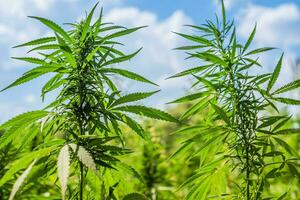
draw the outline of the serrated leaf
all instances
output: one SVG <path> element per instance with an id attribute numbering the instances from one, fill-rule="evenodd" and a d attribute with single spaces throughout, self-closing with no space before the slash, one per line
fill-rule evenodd
<path id="1" fill-rule="evenodd" d="M 132 194 L 128 194 L 122 199 L 125 200 L 150 200 L 143 195 L 138 193 L 130 193 Z"/>
<path id="2" fill-rule="evenodd" d="M 188 40 L 199 43 L 209 46 L 212 46 L 212 43 L 204 38 L 197 36 L 193 36 L 185 34 L 174 32 L 176 34 Z"/>
<path id="3" fill-rule="evenodd" d="M 265 48 L 260 48 L 253 50 L 246 54 L 246 57 L 248 55 L 252 55 L 264 52 L 269 51 L 274 49 L 276 48 L 268 47 L 263 47 Z"/>
<path id="4" fill-rule="evenodd" d="M 136 31 L 143 28 L 148 27 L 146 26 L 140 26 L 142 27 L 138 27 L 124 30 L 111 34 L 107 36 L 105 36 L 103 40 L 109 40 L 114 38 L 119 37 L 126 35 L 127 35 Z"/>
<path id="5" fill-rule="evenodd" d="M 123 96 L 116 100 L 112 103 L 111 107 L 115 107 L 114 106 L 126 103 L 128 103 L 140 100 L 147 98 L 160 91 L 161 90 L 156 91 L 147 93 L 134 93 Z"/>
<path id="6" fill-rule="evenodd" d="M 76 144 L 72 143 L 73 144 L 69 144 L 69 145 L 80 161 L 87 167 L 92 170 L 96 173 L 97 172 L 96 165 L 93 158 L 89 152 L 82 146 L 80 146 Z"/>
<path id="7" fill-rule="evenodd" d="M 228 64 L 221 58 L 216 55 L 206 52 L 201 52 L 203 53 L 192 54 L 192 56 L 200 58 L 203 60 L 208 61 L 214 64 L 217 64 L 222 66 L 227 67 Z"/>
<path id="8" fill-rule="evenodd" d="M 276 131 L 275 134 L 280 135 L 296 134 L 299 134 L 300 133 L 300 129 L 298 128 L 294 128 L 296 129 L 287 129 Z"/>
<path id="9" fill-rule="evenodd" d="M 127 78 L 138 81 L 148 83 L 155 85 L 158 85 L 154 83 L 141 76 L 137 74 L 123 69 L 113 68 L 102 68 L 101 71 L 107 73 L 111 73 L 118 74 Z"/>
<path id="10" fill-rule="evenodd" d="M 14 87 L 25 83 L 41 76 L 49 72 L 47 71 L 43 72 L 37 72 L 29 73 L 25 74 L 19 78 L 11 84 L 6 87 L 0 91 L 1 92 L 2 92 L 12 87 Z"/>
<path id="11" fill-rule="evenodd" d="M 209 94 L 206 90 L 205 92 L 200 92 L 193 94 L 187 95 L 185 96 L 170 102 L 167 104 L 178 103 L 183 103 L 195 100 L 200 98 L 204 96 L 207 96 Z"/>
<path id="12" fill-rule="evenodd" d="M 273 100 L 286 104 L 291 105 L 300 105 L 300 100 L 297 100 L 288 98 L 280 97 L 275 97 L 277 98 L 273 98 Z"/>
<path id="13" fill-rule="evenodd" d="M 42 65 L 49 64 L 47 63 L 43 60 L 37 58 L 29 57 L 12 57 L 13 59 L 20 60 L 35 64 Z"/>
<path id="14" fill-rule="evenodd" d="M 60 46 L 56 44 L 47 44 L 49 45 L 44 45 L 38 46 L 28 51 L 28 53 L 38 50 L 56 50 L 60 48 Z"/>
<path id="15" fill-rule="evenodd" d="M 48 19 L 42 18 L 41 17 L 29 16 L 29 18 L 32 18 L 37 20 L 41 22 L 45 25 L 51 29 L 56 33 L 60 35 L 65 39 L 70 42 L 71 40 L 71 39 L 67 33 L 66 34 L 65 30 L 58 25 L 52 21 Z"/>
<path id="16" fill-rule="evenodd" d="M 88 30 L 90 26 L 91 21 L 95 10 L 98 4 L 97 2 L 96 4 L 91 11 L 88 16 L 86 20 L 85 21 L 84 26 L 82 32 L 82 34 L 80 38 L 80 41 L 84 41 L 86 37 Z"/>
<path id="17" fill-rule="evenodd" d="M 143 106 L 121 106 L 119 107 L 115 107 L 114 110 L 119 111 L 129 112 L 132 113 L 143 116 L 156 119 L 167 121 L 171 122 L 180 123 L 178 120 L 169 114 L 160 110 Z"/>
<path id="18" fill-rule="evenodd" d="M 230 125 L 231 123 L 229 118 L 224 110 L 220 107 L 212 103 L 209 104 L 211 104 L 213 108 L 216 112 L 221 118 L 222 119 L 223 119 L 226 124 Z"/>
<path id="19" fill-rule="evenodd" d="M 206 47 L 207 46 L 201 45 L 193 45 L 191 46 L 184 46 L 176 48 L 174 49 L 177 50 L 193 50 Z"/>
<path id="20" fill-rule="evenodd" d="M 69 147 L 68 145 L 64 145 L 66 146 L 62 147 L 59 153 L 57 161 L 57 169 L 58 177 L 60 182 L 62 195 L 62 199 L 65 199 L 65 196 L 67 188 L 69 172 L 70 158 L 69 151 Z"/>
<path id="21" fill-rule="evenodd" d="M 21 124 L 27 121 L 31 121 L 30 122 L 41 118 L 49 114 L 49 112 L 47 111 L 42 110 L 38 110 L 36 111 L 32 111 L 21 114 L 11 119 L 4 123 L 0 126 L 0 129 L 4 129 L 8 128 L 12 126 Z"/>
<path id="22" fill-rule="evenodd" d="M 287 196 L 288 192 L 286 192 L 280 196 L 277 200 L 282 200 Z"/>
<path id="23" fill-rule="evenodd" d="M 290 91 L 296 89 L 300 87 L 300 80 L 298 80 L 291 82 L 292 83 L 288 83 L 287 85 L 281 87 L 271 94 L 279 94 Z"/>
<path id="24" fill-rule="evenodd" d="M 274 140 L 282 147 L 291 155 L 297 156 L 299 159 L 299 155 L 298 152 L 293 149 L 290 145 L 283 140 L 277 137 L 273 137 Z"/>
<path id="25" fill-rule="evenodd" d="M 37 160 L 49 154 L 53 151 L 56 150 L 57 146 L 55 145 L 53 145 L 53 146 L 35 151 L 27 153 L 24 155 L 19 159 L 11 163 L 9 168 L 8 170 L 0 180 L 0 186 L 4 185 L 6 182 L 10 180 L 14 177 L 15 173 L 22 169 L 26 168 L 29 164 L 30 163 L 35 159 Z"/>
<path id="26" fill-rule="evenodd" d="M 257 26 L 256 24 L 248 39 L 245 45 L 244 44 L 243 53 L 248 49 L 248 48 L 252 42 L 254 38 L 256 31 Z"/>
<path id="27" fill-rule="evenodd" d="M 275 72 L 273 72 L 267 87 L 267 92 L 269 93 L 277 80 L 281 70 L 283 57 L 284 54 L 282 54 L 278 62 L 274 71 Z"/>
<path id="28" fill-rule="evenodd" d="M 54 37 L 43 37 L 45 38 L 41 38 L 34 40 L 33 40 L 29 42 L 23 43 L 25 44 L 18 45 L 12 48 L 16 48 L 26 46 L 33 46 L 42 44 L 51 42 L 56 41 L 56 38 Z"/>
<path id="29" fill-rule="evenodd" d="M 101 66 L 105 66 L 114 64 L 124 62 L 129 60 L 136 56 L 142 49 L 141 47 L 139 50 L 129 55 L 119 57 L 108 61 L 102 64 L 101 65 Z"/>
<path id="30" fill-rule="evenodd" d="M 36 161 L 35 159 L 28 167 L 18 178 L 15 183 L 14 182 L 13 188 L 10 194 L 9 199 L 9 200 L 13 200 L 16 194 L 21 187 L 23 183 L 29 174 Z"/>
<path id="31" fill-rule="evenodd" d="M 46 116 L 47 115 L 45 114 L 49 112 L 43 113 L 38 111 L 39 112 L 32 112 L 26 113 L 22 115 L 12 119 L 0 126 L 0 130 L 5 130 L 3 135 L 0 138 L 0 148 L 2 148 L 11 142 L 18 136 L 22 134 L 28 126 L 29 125 Z M 32 116 L 29 115 L 32 114 Z"/>
<path id="32" fill-rule="evenodd" d="M 222 14 L 223 28 L 224 30 L 226 27 L 227 20 L 226 17 L 226 12 L 224 0 L 221 1 L 222 5 Z"/>
<path id="33" fill-rule="evenodd" d="M 186 119 L 197 113 L 206 107 L 207 107 L 209 100 L 209 98 L 207 98 L 200 100 L 200 101 L 191 107 L 182 115 L 180 119 Z"/>
<path id="34" fill-rule="evenodd" d="M 180 77 L 193 74 L 203 71 L 208 68 L 212 66 L 213 65 L 203 65 L 205 66 L 201 66 L 189 69 L 179 73 L 167 78 L 168 79 L 173 78 Z"/>
<path id="35" fill-rule="evenodd" d="M 141 137 L 144 139 L 149 141 L 150 139 L 150 135 L 146 132 L 145 131 L 142 127 L 141 125 L 131 118 L 125 115 L 123 115 L 122 118 L 123 122 L 135 132 Z"/>

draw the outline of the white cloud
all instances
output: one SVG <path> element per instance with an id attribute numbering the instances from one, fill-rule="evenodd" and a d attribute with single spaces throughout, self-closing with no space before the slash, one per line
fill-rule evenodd
<path id="1" fill-rule="evenodd" d="M 4 104 L 3 101 L 0 105 L 0 109 L 1 113 L 0 118 L 0 123 L 2 123 L 11 118 L 17 115 L 25 112 L 26 110 L 27 109 L 23 106 L 21 106 L 5 102 Z"/>
<path id="2" fill-rule="evenodd" d="M 14 18 L 18 17 L 19 18 L 23 18 L 27 16 L 25 15 L 31 11 L 36 10 L 38 10 L 45 11 L 50 9 L 53 4 L 56 0 L 7 0 L 9 1 L 4 0 L 0 0 L 0 16 L 7 16 L 5 17 L 13 16 Z"/>
<path id="3" fill-rule="evenodd" d="M 238 16 L 238 31 L 240 35 L 244 37 L 248 37 L 257 21 L 257 32 L 255 40 L 259 45 L 264 45 L 279 46 L 285 48 L 294 46 L 300 44 L 300 29 L 299 25 L 300 21 L 300 11 L 298 7 L 294 4 L 282 4 L 274 8 L 266 7 L 250 4 L 247 8 L 242 11 Z"/>
<path id="4" fill-rule="evenodd" d="M 167 72 L 176 72 L 180 70 L 182 66 L 182 63 L 175 52 L 171 50 L 179 45 L 181 41 L 177 35 L 171 32 L 174 31 L 179 32 L 183 31 L 183 24 L 191 24 L 192 20 L 181 11 L 177 11 L 173 13 L 170 17 L 162 21 L 159 21 L 154 13 L 143 11 L 133 7 L 126 8 L 119 8 L 111 10 L 105 17 L 106 21 L 112 21 L 117 24 L 126 26 L 131 27 L 142 26 L 147 25 L 148 27 L 136 33 L 132 36 L 131 41 L 126 40 L 127 45 L 131 45 L 132 49 L 142 46 L 144 47 L 143 52 L 144 57 L 139 57 L 141 64 L 149 66 L 150 70 L 150 74 L 152 73 L 161 75 Z M 160 77 L 157 77 L 158 80 Z"/>
<path id="5" fill-rule="evenodd" d="M 176 11 L 167 18 L 163 20 L 159 20 L 155 13 L 140 10 L 133 7 L 128 7 L 126 8 L 117 8 L 112 10 L 106 15 L 105 20 L 120 25 L 131 27 L 142 26 L 147 25 L 148 27 L 138 31 L 125 39 L 123 43 L 127 46 L 125 50 L 131 52 L 142 46 L 143 50 L 140 55 L 130 61 L 130 63 L 126 65 L 127 69 L 134 71 L 145 76 L 159 85 L 162 90 L 156 97 L 157 99 L 153 100 L 157 106 L 161 107 L 165 103 L 164 99 L 168 96 L 168 100 L 176 98 L 181 95 L 189 83 L 184 80 L 164 80 L 169 76 L 173 75 L 178 72 L 183 70 L 186 63 L 184 61 L 185 56 L 183 52 L 171 51 L 176 47 L 183 45 L 183 40 L 171 31 L 180 32 L 185 32 L 188 30 L 182 25 L 187 24 L 193 24 L 192 20 L 181 11 L 180 10 Z M 134 87 L 140 89 L 139 85 Z"/>
<path id="6" fill-rule="evenodd" d="M 38 99 L 35 94 L 28 94 L 24 97 L 26 98 L 24 99 L 26 103 L 32 104 L 36 103 Z"/>
<path id="7" fill-rule="evenodd" d="M 234 7 L 238 2 L 238 1 L 242 1 L 240 0 L 224 0 L 224 4 L 226 9 L 230 9 Z M 221 0 L 214 0 L 214 4 L 219 7 L 220 7 L 221 3 Z"/>

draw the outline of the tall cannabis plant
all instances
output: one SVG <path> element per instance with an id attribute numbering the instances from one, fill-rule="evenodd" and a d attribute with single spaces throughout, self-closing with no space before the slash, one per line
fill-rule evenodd
<path id="1" fill-rule="evenodd" d="M 127 61 L 133 58 L 141 49 L 127 56 L 116 48 L 122 44 L 117 41 L 119 37 L 135 32 L 143 27 L 129 29 L 109 23 L 103 23 L 102 10 L 99 17 L 92 24 L 92 20 L 97 4 L 84 20 L 77 23 L 69 23 L 70 29 L 65 30 L 50 20 L 39 17 L 29 17 L 39 21 L 54 32 L 54 36 L 34 40 L 15 47 L 32 47 L 29 52 L 37 52 L 39 57 L 22 57 L 14 58 L 36 65 L 36 67 L 26 72 L 18 79 L 3 90 L 20 85 L 46 74 L 54 76 L 43 86 L 41 94 L 43 100 L 46 94 L 55 90 L 59 92 L 56 100 L 49 104 L 45 109 L 26 113 L 18 116 L 1 125 L 0 129 L 5 131 L 0 140 L 0 149 L 12 144 L 20 151 L 17 159 L 6 166 L 6 173 L 0 180 L 0 187 L 18 177 L 11 192 L 10 199 L 14 198 L 23 183 L 27 179 L 28 185 L 39 180 L 50 179 L 56 182 L 56 170 L 59 181 L 63 199 L 67 198 L 78 199 L 104 199 L 105 195 L 101 194 L 101 178 L 107 169 L 117 169 L 120 163 L 117 156 L 130 152 L 123 145 L 123 134 L 120 128 L 122 124 L 127 125 L 140 136 L 145 139 L 150 138 L 139 124 L 129 113 L 167 121 L 178 122 L 172 116 L 159 110 L 130 103 L 146 98 L 154 94 L 156 92 L 136 93 L 124 95 L 115 84 L 113 77 L 117 75 L 145 83 L 155 84 L 143 77 L 127 70 L 114 67 L 115 64 Z M 80 178 L 71 180 L 78 180 L 77 184 L 68 187 L 68 176 Z M 122 163 L 121 171 L 126 168 Z M 109 190 L 106 186 L 103 190 Z M 88 183 L 92 183 L 91 187 Z"/>
<path id="2" fill-rule="evenodd" d="M 188 25 L 197 31 L 195 35 L 176 33 L 182 37 L 194 43 L 190 46 L 185 46 L 177 49 L 187 51 L 188 59 L 194 59 L 199 61 L 199 66 L 186 70 L 171 77 L 193 76 L 195 82 L 192 87 L 195 92 L 172 102 L 179 103 L 191 101 L 195 102 L 193 106 L 183 114 L 182 119 L 186 119 L 201 112 L 205 109 L 208 110 L 207 118 L 201 123 L 194 126 L 189 126 L 177 132 L 188 135 L 182 146 L 174 155 L 187 152 L 191 158 L 200 156 L 201 162 L 199 168 L 182 186 L 188 186 L 190 192 L 185 199 L 207 199 L 208 197 L 251 200 L 268 199 L 264 194 L 264 190 L 269 189 L 271 179 L 283 176 L 287 172 L 299 178 L 299 154 L 280 138 L 283 135 L 300 133 L 300 129 L 287 129 L 283 127 L 291 117 L 280 114 L 275 102 L 292 105 L 300 105 L 300 100 L 291 99 L 280 95 L 300 87 L 300 79 L 274 90 L 274 87 L 282 67 L 283 54 L 280 58 L 273 73 L 261 74 L 254 74 L 258 67 L 262 67 L 258 58 L 261 53 L 272 50 L 274 48 L 265 48 L 251 49 L 250 45 L 256 33 L 256 26 L 244 45 L 237 40 L 234 22 L 226 19 L 225 7 L 222 0 L 222 15 L 221 20 L 217 18 L 215 22 L 208 20 L 201 26 Z M 238 173 L 236 180 L 230 180 L 222 171 L 229 167 L 233 175 Z M 268 116 L 272 108 L 278 115 Z M 282 199 L 288 194 L 286 193 L 277 199 Z M 243 176 L 242 181 L 237 178 Z M 192 148 L 197 149 L 192 152 Z M 227 179 L 226 185 L 223 183 Z"/>

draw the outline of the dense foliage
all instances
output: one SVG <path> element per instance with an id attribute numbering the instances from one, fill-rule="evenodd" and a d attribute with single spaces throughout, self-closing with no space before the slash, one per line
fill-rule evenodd
<path id="1" fill-rule="evenodd" d="M 93 20 L 97 5 L 88 13 L 85 19 L 79 22 L 67 24 L 69 28 L 65 29 L 50 20 L 39 17 L 29 17 L 37 20 L 54 32 L 53 36 L 34 40 L 17 46 L 27 48 L 37 57 L 19 57 L 14 59 L 25 61 L 36 66 L 1 91 L 29 82 L 41 76 L 51 77 L 42 88 L 41 95 L 43 100 L 49 92 L 57 94 L 56 99 L 43 109 L 22 114 L 0 125 L 0 199 L 79 199 L 122 200 L 227 199 L 244 199 L 248 200 L 273 199 L 299 199 L 300 168 L 299 157 L 300 131 L 297 127 L 299 120 L 295 117 L 287 115 L 280 104 L 300 105 L 300 100 L 287 98 L 286 92 L 290 92 L 300 87 L 299 79 L 276 89 L 276 82 L 282 69 L 283 54 L 280 58 L 273 73 L 261 73 L 256 68 L 263 67 L 258 58 L 262 53 L 274 49 L 269 47 L 265 48 L 251 49 L 251 44 L 255 36 L 256 26 L 245 43 L 238 41 L 233 21 L 227 20 L 224 4 L 222 1 L 222 17 L 199 26 L 189 25 L 196 34 L 176 33 L 192 43 L 177 49 L 186 51 L 188 58 L 196 61 L 198 66 L 179 73 L 169 78 L 190 77 L 194 82 L 187 95 L 169 103 L 178 104 L 168 109 L 172 115 L 160 110 L 136 104 L 137 101 L 150 97 L 159 91 L 134 93 L 129 94 L 120 90 L 115 81 L 119 76 L 147 84 L 157 85 L 143 77 L 124 68 L 117 68 L 116 64 L 132 60 L 142 49 L 128 55 L 120 51 L 118 39 L 144 27 L 127 28 L 103 21 L 102 8 L 98 17 Z M 153 118 L 142 121 L 138 116 Z"/>
<path id="2" fill-rule="evenodd" d="M 279 76 L 282 67 L 283 53 L 273 73 L 261 74 L 254 74 L 255 69 L 262 66 L 258 60 L 260 54 L 274 49 L 269 47 L 250 50 L 251 42 L 255 36 L 256 26 L 253 30 L 245 44 L 241 44 L 237 39 L 233 21 L 227 21 L 224 4 L 222 1 L 222 20 L 217 18 L 215 22 L 208 20 L 201 26 L 189 26 L 198 31 L 197 35 L 177 34 L 195 43 L 191 46 L 185 46 L 178 49 L 187 51 L 188 59 L 196 59 L 200 61 L 201 65 L 171 77 L 192 76 L 196 79 L 192 87 L 195 93 L 180 98 L 171 103 L 180 103 L 190 101 L 196 101 L 194 105 L 183 114 L 182 120 L 208 109 L 207 116 L 203 122 L 183 129 L 178 132 L 189 132 L 189 135 L 175 155 L 193 147 L 198 146 L 190 154 L 191 158 L 200 156 L 201 161 L 199 169 L 182 185 L 192 188 L 186 199 L 206 199 L 208 194 L 219 198 L 227 196 L 231 199 L 240 199 L 255 200 L 270 197 L 265 195 L 264 191 L 270 187 L 270 180 L 283 176 L 287 172 L 293 175 L 299 175 L 299 154 L 279 136 L 299 133 L 300 129 L 287 128 L 283 127 L 291 117 L 280 113 L 275 103 L 279 102 L 285 104 L 300 105 L 300 101 L 280 96 L 283 93 L 294 90 L 300 87 L 299 80 L 292 82 L 277 89 L 273 88 Z M 217 180 L 222 183 L 225 176 L 223 168 L 230 168 L 231 172 L 243 177 L 243 181 L 233 181 L 238 192 L 228 190 L 225 184 L 213 185 Z M 271 109 L 277 113 L 270 116 Z M 283 198 L 288 193 L 284 193 L 279 199 Z M 278 148 L 275 144 L 280 145 L 283 149 Z M 203 139 L 202 145 L 197 143 Z"/>
<path id="3" fill-rule="evenodd" d="M 102 11 L 94 24 L 90 23 L 97 4 L 89 14 L 86 19 L 78 23 L 70 24 L 71 29 L 66 31 L 50 20 L 38 17 L 33 17 L 54 31 L 55 37 L 39 38 L 16 47 L 32 46 L 31 52 L 39 52 L 39 57 L 26 57 L 14 58 L 38 65 L 3 90 L 22 84 L 47 73 L 52 73 L 53 77 L 43 86 L 41 95 L 44 99 L 45 94 L 58 88 L 60 91 L 55 101 L 42 110 L 26 113 L 16 117 L 3 124 L 0 129 L 6 130 L 0 140 L 0 147 L 2 148 L 9 144 L 14 143 L 14 147 L 19 154 L 18 159 L 6 166 L 7 171 L 0 181 L 0 186 L 4 185 L 14 178 L 15 174 L 26 168 L 15 182 L 9 198 L 13 199 L 25 178 L 30 175 L 34 183 L 42 179 L 47 179 L 57 172 L 62 193 L 62 198 L 79 199 L 101 199 L 110 198 L 110 188 L 105 185 L 101 178 L 106 173 L 106 169 L 112 169 L 127 168 L 133 175 L 137 176 L 136 172 L 124 163 L 120 163 L 117 156 L 131 152 L 124 147 L 124 136 L 119 124 L 123 123 L 128 126 L 144 139 L 148 141 L 149 137 L 140 125 L 127 113 L 131 113 L 167 121 L 178 122 L 171 115 L 159 110 L 139 105 L 127 104 L 150 96 L 157 92 L 137 93 L 123 95 L 114 83 L 111 76 L 120 75 L 137 81 L 155 84 L 139 75 L 129 71 L 112 67 L 113 64 L 127 61 L 134 57 L 140 50 L 129 55 L 123 53 L 115 48 L 119 43 L 113 40 L 119 37 L 129 34 L 141 28 L 139 27 L 130 29 L 102 22 Z M 74 176 L 78 176 L 78 184 L 72 188 L 68 188 L 68 181 Z M 32 194 L 24 193 L 23 198 L 27 196 Z M 35 183 L 30 185 L 35 188 Z"/>

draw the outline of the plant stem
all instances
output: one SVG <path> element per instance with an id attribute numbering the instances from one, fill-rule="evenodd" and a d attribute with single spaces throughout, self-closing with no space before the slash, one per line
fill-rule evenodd
<path id="1" fill-rule="evenodd" d="M 247 146 L 246 149 L 246 186 L 247 196 L 247 200 L 250 200 L 250 180 L 249 182 L 250 174 L 249 159 L 249 146 Z"/>
<path id="2" fill-rule="evenodd" d="M 84 96 L 83 87 L 83 81 L 81 80 L 79 80 L 79 118 L 78 116 L 79 124 L 79 129 L 80 135 L 83 135 L 84 133 L 83 120 L 84 120 L 83 103 L 83 94 Z M 79 199 L 82 200 L 83 200 L 84 181 L 84 167 L 82 162 L 80 162 L 80 194 Z"/>
<path id="3" fill-rule="evenodd" d="M 83 174 L 84 172 L 83 164 L 80 162 L 80 200 L 83 200 L 83 192 L 84 178 Z"/>

